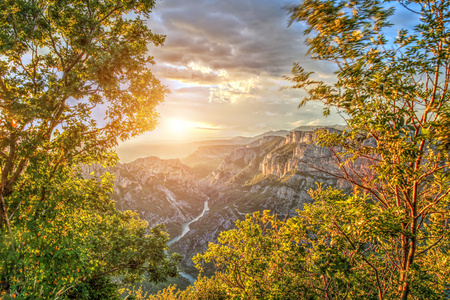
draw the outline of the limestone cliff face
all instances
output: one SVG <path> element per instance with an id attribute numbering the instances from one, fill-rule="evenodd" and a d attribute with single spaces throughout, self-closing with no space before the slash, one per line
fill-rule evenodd
<path id="1" fill-rule="evenodd" d="M 220 165 L 217 170 L 213 171 L 209 178 L 209 184 L 213 186 L 217 186 L 226 183 L 231 183 L 232 178 L 238 175 L 246 169 L 253 167 L 255 161 L 259 153 L 258 149 L 252 148 L 242 148 L 232 152 L 231 154 L 226 157 Z"/>
<path id="2" fill-rule="evenodd" d="M 260 167 L 260 163 L 269 152 L 276 148 L 283 139 L 282 137 L 274 136 L 267 136 L 249 144 L 245 147 L 235 150 L 225 157 L 223 161 L 216 170 L 215 170 L 206 178 L 205 182 L 211 186 L 218 187 L 228 184 L 241 185 L 247 180 L 258 174 Z"/>
<path id="3" fill-rule="evenodd" d="M 264 137 L 248 145 L 244 148 L 238 149 L 226 156 L 221 165 L 215 170 L 211 174 L 207 179 L 208 183 L 212 186 L 220 186 L 226 184 L 243 184 L 251 179 L 259 173 L 265 176 L 273 175 L 279 178 L 295 173 L 316 174 L 327 177 L 327 173 L 332 173 L 336 172 L 336 164 L 334 161 L 334 156 L 330 149 L 316 145 L 316 138 L 317 130 L 313 131 L 298 131 L 290 132 L 285 138 L 275 137 Z"/>
<path id="4" fill-rule="evenodd" d="M 260 167 L 261 172 L 265 175 L 273 174 L 278 177 L 282 177 L 289 173 L 295 172 L 298 173 L 306 173 L 310 174 L 319 173 L 323 176 L 329 176 L 328 173 L 336 173 L 336 165 L 334 160 L 334 156 L 330 149 L 317 145 L 316 140 L 317 129 L 314 131 L 296 131 L 289 133 L 279 147 L 264 157 Z"/>
<path id="5" fill-rule="evenodd" d="M 287 144 L 291 143 L 304 144 L 310 144 L 315 141 L 315 135 L 316 131 L 293 131 L 288 134 L 285 139 L 284 143 Z"/>
<path id="6" fill-rule="evenodd" d="M 145 158 L 141 158 L 129 163 L 120 165 L 115 169 L 122 170 L 129 172 L 127 173 L 133 172 L 134 176 L 143 182 L 148 181 L 152 179 L 156 179 L 160 180 L 164 183 L 174 183 L 190 191 L 198 190 L 198 183 L 191 169 L 187 166 L 181 163 L 179 159 L 175 159 L 163 160 L 157 157 L 147 157 Z M 121 182 L 120 171 L 116 178 L 117 183 Z M 128 181 L 128 178 L 124 179 Z"/>

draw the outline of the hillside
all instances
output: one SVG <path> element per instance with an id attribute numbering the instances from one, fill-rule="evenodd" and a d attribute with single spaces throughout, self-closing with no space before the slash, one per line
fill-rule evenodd
<path id="1" fill-rule="evenodd" d="M 182 224 L 187 222 L 194 218 L 203 210 L 204 201 L 208 198 L 202 191 L 191 168 L 181 163 L 178 159 L 162 160 L 156 157 L 149 157 L 136 160 L 130 163 L 118 164 L 114 167 L 105 169 L 97 165 L 89 166 L 85 166 L 84 171 L 86 176 L 92 172 L 98 177 L 105 172 L 111 172 L 115 177 L 114 191 L 112 197 L 116 202 L 116 207 L 120 210 L 128 210 L 137 211 L 142 219 L 146 220 L 151 227 L 157 224 L 164 224 L 170 236 L 175 236 L 181 233 L 181 228 Z"/>

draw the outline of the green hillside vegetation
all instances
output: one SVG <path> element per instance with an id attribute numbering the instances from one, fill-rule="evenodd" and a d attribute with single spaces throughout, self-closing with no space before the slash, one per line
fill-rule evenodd
<path id="1" fill-rule="evenodd" d="M 291 158 L 297 145 L 296 143 L 290 143 L 286 144 L 281 147 L 279 147 L 270 152 L 272 154 L 283 157 L 285 156 L 287 158 Z"/>
<path id="2" fill-rule="evenodd" d="M 199 146 L 197 151 L 181 160 L 182 163 L 188 165 L 193 171 L 197 179 L 201 179 L 207 176 L 213 171 L 218 168 L 226 154 L 230 153 L 235 150 L 244 146 L 241 145 L 215 145 Z M 223 142 L 222 140 L 217 142 Z"/>
<path id="3" fill-rule="evenodd" d="M 265 150 L 271 151 L 271 150 L 276 148 L 280 142 L 284 140 L 284 137 L 274 137 L 267 141 L 261 145 L 261 147 L 264 151 Z"/>
<path id="4" fill-rule="evenodd" d="M 182 163 L 188 165 L 192 170 L 194 174 L 197 179 L 201 179 L 209 175 L 213 171 L 219 167 L 223 160 L 223 157 L 215 158 L 211 158 L 207 159 L 203 158 L 192 158 L 188 157 L 188 158 L 181 160 Z"/>
<path id="5" fill-rule="evenodd" d="M 261 185 L 268 185 L 275 184 L 278 177 L 274 175 L 271 174 L 265 175 L 261 173 L 252 178 L 252 179 L 245 182 L 243 186 L 251 186 L 260 184 Z"/>

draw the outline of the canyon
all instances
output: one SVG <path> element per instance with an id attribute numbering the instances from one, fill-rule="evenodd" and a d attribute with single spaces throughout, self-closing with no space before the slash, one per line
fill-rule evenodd
<path id="1" fill-rule="evenodd" d="M 339 171 L 333 150 L 319 146 L 316 139 L 318 128 L 305 127 L 292 131 L 270 132 L 254 138 L 240 138 L 239 144 L 211 145 L 199 146 L 196 151 L 181 159 L 170 159 L 164 160 L 154 156 L 141 158 L 129 163 L 120 163 L 113 167 L 87 166 L 83 172 L 100 176 L 105 172 L 110 172 L 115 176 L 114 191 L 112 196 L 118 209 L 135 211 L 149 224 L 149 228 L 157 224 L 164 224 L 171 239 L 169 251 L 180 253 L 183 257 L 180 268 L 184 277 L 174 282 L 183 287 L 199 274 L 192 261 L 192 257 L 206 250 L 209 242 L 216 242 L 220 232 L 234 228 L 234 223 L 257 211 L 268 210 L 282 218 L 288 218 L 296 215 L 296 211 L 312 201 L 307 191 L 317 188 L 318 184 L 346 189 L 351 187 L 337 176 Z M 342 130 L 339 126 L 325 128 L 330 131 Z"/>

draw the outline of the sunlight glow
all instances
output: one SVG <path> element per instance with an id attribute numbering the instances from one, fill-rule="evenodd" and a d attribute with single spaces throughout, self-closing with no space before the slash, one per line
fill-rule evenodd
<path id="1" fill-rule="evenodd" d="M 209 73 L 213 73 L 212 69 L 208 67 L 204 66 L 202 66 L 192 61 L 190 63 L 189 61 L 188 67 L 195 71 L 199 71 L 206 74 Z"/>
<path id="2" fill-rule="evenodd" d="M 178 119 L 170 119 L 169 122 L 170 130 L 175 133 L 181 132 L 179 133 L 181 133 L 185 131 L 190 127 L 189 124 L 190 122 Z"/>
<path id="3" fill-rule="evenodd" d="M 209 131 L 218 130 L 219 128 L 207 123 L 189 121 L 181 119 L 173 118 L 166 121 L 165 127 L 166 131 L 174 138 L 179 139 L 188 139 L 201 133 L 202 132 Z"/>

